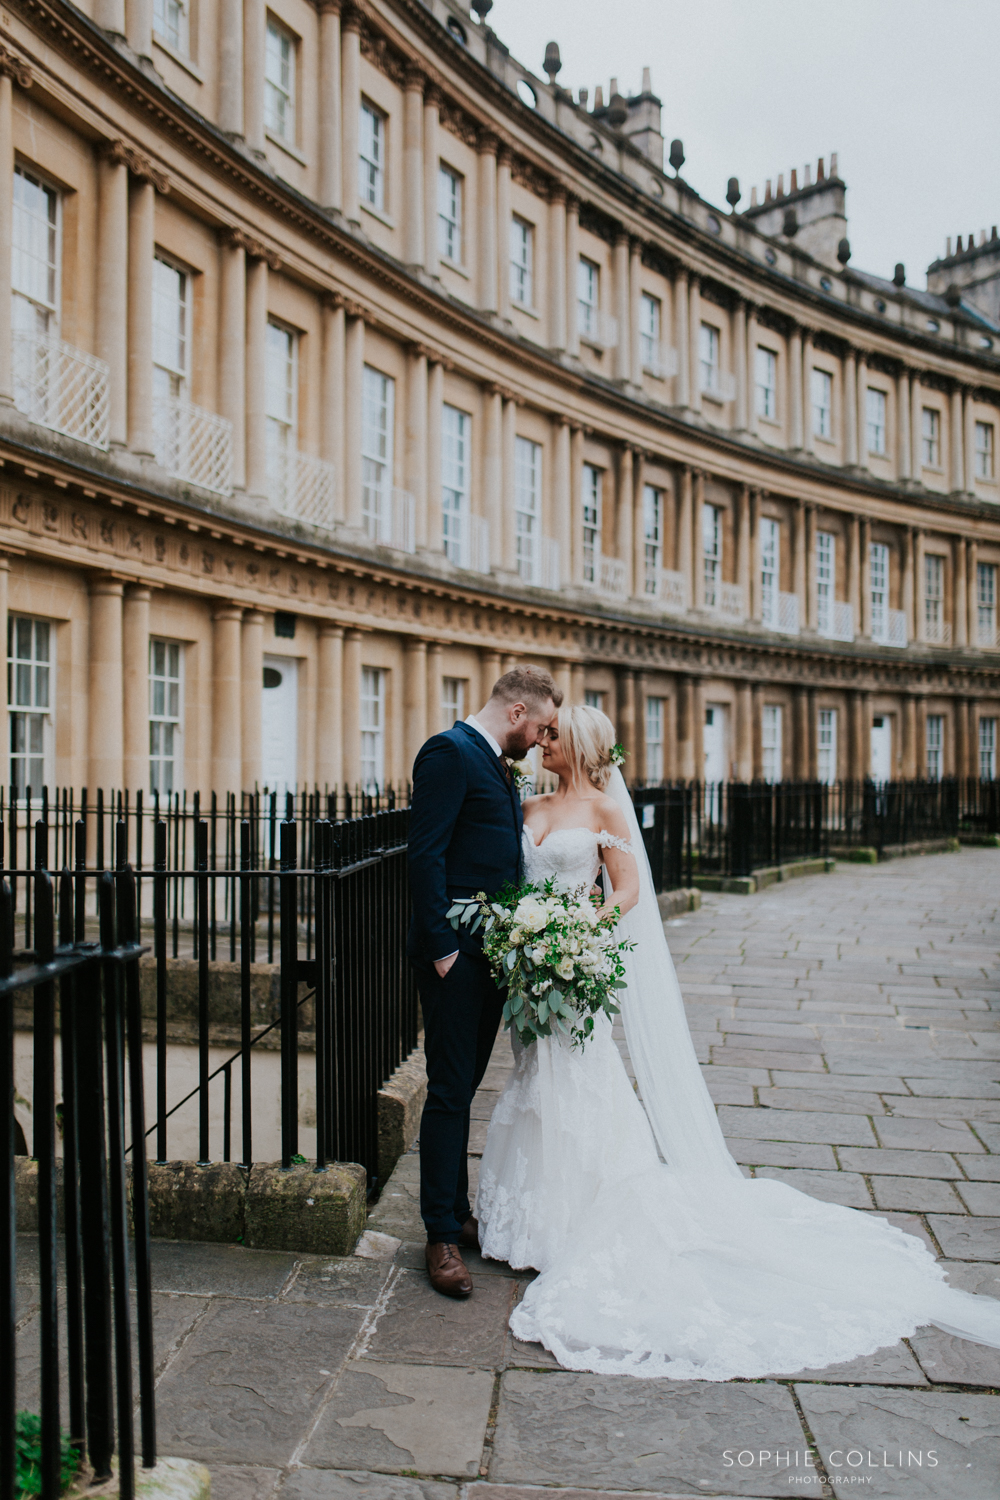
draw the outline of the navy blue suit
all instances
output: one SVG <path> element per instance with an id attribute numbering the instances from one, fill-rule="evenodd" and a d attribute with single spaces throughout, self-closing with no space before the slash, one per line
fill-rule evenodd
<path id="1" fill-rule="evenodd" d="M 430 1242 L 454 1243 L 469 1214 L 467 1158 L 471 1102 L 487 1067 L 501 1017 L 504 996 L 493 981 L 478 937 L 452 927 L 446 916 L 455 896 L 493 895 L 521 874 L 521 800 L 501 761 L 482 734 L 462 722 L 425 742 L 413 767 L 408 859 L 413 912 L 407 951 L 417 974 L 424 1020 L 428 1091 L 421 1124 L 421 1210 Z M 458 949 L 458 957 L 442 980 L 433 963 Z"/>

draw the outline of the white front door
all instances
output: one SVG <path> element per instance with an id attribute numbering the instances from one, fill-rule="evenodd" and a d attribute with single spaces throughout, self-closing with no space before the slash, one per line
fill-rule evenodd
<path id="1" fill-rule="evenodd" d="M 262 710 L 262 750 L 261 779 L 263 787 L 281 792 L 295 787 L 297 779 L 297 661 L 292 658 L 265 655 L 263 659 Z"/>
<path id="2" fill-rule="evenodd" d="M 727 709 L 724 705 L 708 704 L 705 709 L 704 737 L 703 741 L 704 759 L 703 779 L 707 783 L 720 783 L 729 779 L 727 720 Z"/>
<path id="3" fill-rule="evenodd" d="M 889 781 L 892 776 L 891 718 L 887 715 L 877 715 L 873 718 L 871 732 L 871 762 L 870 773 L 873 780 L 878 783 Z"/>

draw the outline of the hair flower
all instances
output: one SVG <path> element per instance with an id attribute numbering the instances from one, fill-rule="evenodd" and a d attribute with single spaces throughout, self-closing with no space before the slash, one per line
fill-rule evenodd
<path id="1" fill-rule="evenodd" d="M 624 765 L 626 757 L 626 751 L 621 743 L 615 743 L 609 753 L 609 759 L 611 764 L 618 768 Z"/>

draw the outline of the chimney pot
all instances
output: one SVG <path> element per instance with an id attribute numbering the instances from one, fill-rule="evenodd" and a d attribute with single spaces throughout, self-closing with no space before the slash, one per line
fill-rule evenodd
<path id="1" fill-rule="evenodd" d="M 751 187 L 751 207 L 758 206 L 758 191 L 756 186 Z"/>
<path id="2" fill-rule="evenodd" d="M 780 198 L 784 196 L 784 174 L 779 172 L 777 180 L 777 197 Z"/>
<path id="3" fill-rule="evenodd" d="M 997 228 L 995 224 L 991 229 L 991 241 L 996 241 L 998 237 Z"/>
<path id="4" fill-rule="evenodd" d="M 830 176 L 833 178 L 837 178 L 838 174 L 838 156 L 837 152 L 832 152 L 830 155 Z"/>
<path id="5" fill-rule="evenodd" d="M 586 108 L 589 101 L 589 90 L 586 86 L 579 89 L 579 103 L 581 107 Z"/>
<path id="6" fill-rule="evenodd" d="M 985 229 L 981 229 L 979 236 L 979 244 L 983 246 L 986 242 L 986 233 Z"/>
<path id="7" fill-rule="evenodd" d="M 952 254 L 952 240 L 950 236 L 946 240 L 946 258 L 950 258 Z"/>
<path id="8" fill-rule="evenodd" d="M 612 97 L 619 92 L 617 77 L 612 77 L 610 81 L 609 98 Z"/>
<path id="9" fill-rule="evenodd" d="M 824 181 L 826 175 L 824 158 L 818 158 L 817 173 L 817 183 Z"/>
<path id="10" fill-rule="evenodd" d="M 652 93 L 651 75 L 651 69 L 644 66 L 642 74 L 642 94 L 648 94 Z"/>
<path id="11" fill-rule="evenodd" d="M 595 87 L 594 106 L 595 111 L 603 109 L 604 105 L 603 94 L 603 86 L 599 84 Z"/>
<path id="12" fill-rule="evenodd" d="M 792 168 L 790 174 L 790 187 L 789 192 L 795 194 L 798 190 L 798 185 L 797 168 Z"/>
<path id="13" fill-rule="evenodd" d="M 803 185 L 806 189 L 811 186 L 811 163 L 806 163 L 804 167 L 804 178 Z"/>
<path id="14" fill-rule="evenodd" d="M 766 179 L 765 198 L 765 203 L 772 201 L 773 194 L 772 193 L 772 183 L 771 179 Z"/>

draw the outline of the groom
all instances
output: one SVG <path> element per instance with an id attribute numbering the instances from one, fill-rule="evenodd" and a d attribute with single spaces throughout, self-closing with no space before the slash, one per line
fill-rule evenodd
<path id="1" fill-rule="evenodd" d="M 501 1017 L 503 997 L 493 980 L 478 937 L 452 927 L 446 915 L 455 897 L 496 894 L 506 882 L 517 882 L 521 867 L 522 806 L 506 758 L 519 759 L 540 742 L 563 697 L 547 670 L 519 665 L 498 679 L 484 708 L 427 741 L 419 751 L 413 769 L 408 857 L 413 910 L 407 951 L 416 973 L 423 1011 L 428 1091 L 420 1128 L 421 1212 L 427 1231 L 426 1262 L 432 1286 L 445 1295 L 467 1298 L 474 1288 L 459 1248 L 478 1249 L 478 1229 L 469 1207 L 467 1158 L 471 1102 L 487 1067 Z"/>

